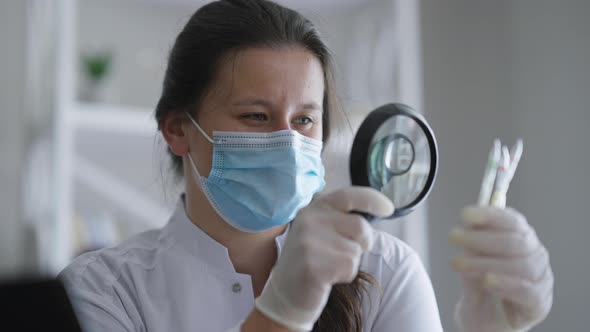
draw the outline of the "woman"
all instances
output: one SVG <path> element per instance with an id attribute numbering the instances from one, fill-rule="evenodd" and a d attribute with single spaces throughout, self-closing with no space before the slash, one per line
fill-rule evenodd
<path id="1" fill-rule="evenodd" d="M 369 188 L 353 187 L 318 195 L 324 186 L 321 150 L 338 115 L 330 54 L 312 24 L 296 12 L 263 0 L 226 0 L 209 4 L 196 11 L 179 35 L 170 54 L 161 97 L 156 109 L 156 120 L 171 153 L 177 174 L 185 178 L 185 190 L 173 215 L 165 228 L 140 234 L 117 247 L 87 254 L 76 259 L 61 275 L 84 327 L 89 331 L 412 331 L 442 331 L 433 288 L 416 253 L 396 238 L 374 230 L 359 216 L 348 212 L 355 210 L 382 216 L 390 215 L 395 207 L 381 194 Z M 465 211 L 464 226 L 453 232 L 452 240 L 466 249 L 467 256 L 455 261 L 465 280 L 465 295 L 457 307 L 457 323 L 463 331 L 512 331 L 510 327 L 498 325 L 494 298 L 499 297 L 509 325 L 523 331 L 543 320 L 551 305 L 553 280 L 546 252 L 523 217 L 513 210 L 470 208 Z"/>

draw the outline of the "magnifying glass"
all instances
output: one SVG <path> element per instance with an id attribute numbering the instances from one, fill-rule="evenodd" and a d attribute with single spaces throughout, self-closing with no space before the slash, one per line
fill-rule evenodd
<path id="1" fill-rule="evenodd" d="M 365 119 L 359 128 L 354 140 L 350 157 L 350 169 L 352 185 L 369 186 L 383 193 L 391 200 L 395 207 L 395 213 L 384 219 L 398 218 L 406 215 L 413 211 L 428 195 L 433 185 L 438 165 L 438 150 L 434 134 L 424 117 L 405 104 L 391 103 L 382 106 L 372 111 Z M 373 221 L 376 217 L 362 213 L 369 221 Z"/>

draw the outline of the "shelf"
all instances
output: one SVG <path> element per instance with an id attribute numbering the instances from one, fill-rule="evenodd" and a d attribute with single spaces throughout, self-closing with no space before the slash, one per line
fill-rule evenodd
<path id="1" fill-rule="evenodd" d="M 151 199 L 141 190 L 130 185 L 127 182 L 120 179 L 108 169 L 104 169 L 81 156 L 77 156 L 74 160 L 74 172 L 76 179 L 93 190 L 96 193 L 102 196 L 116 207 L 136 217 L 135 221 L 144 226 L 150 228 L 160 228 L 168 219 L 170 212 L 158 202 Z"/>
<path id="2" fill-rule="evenodd" d="M 72 107 L 74 108 L 67 113 L 76 129 L 83 129 L 96 130 L 152 136 L 157 132 L 157 126 L 153 114 L 153 110 L 146 108 L 131 106 L 114 105 L 104 104 L 77 103 Z"/>
<path id="3" fill-rule="evenodd" d="M 73 175 L 79 183 L 89 187 L 96 193 L 102 195 L 115 206 L 137 218 L 135 220 L 149 227 L 162 227 L 161 223 L 166 220 L 169 214 L 166 209 L 150 199 L 146 194 L 134 186 L 118 178 L 114 169 L 104 168 L 79 154 L 73 149 L 71 154 Z M 89 137 L 96 137 L 96 133 L 109 137 L 123 135 L 129 135 L 142 138 L 153 138 L 157 133 L 157 126 L 151 109 L 134 106 L 94 103 L 81 103 L 77 102 L 68 109 L 66 119 L 69 128 L 75 131 L 82 131 L 79 135 L 89 134 Z M 97 153 L 101 153 L 101 147 L 104 148 L 104 141 L 96 143 Z M 140 144 L 137 140 L 125 140 L 121 147 L 130 142 Z M 104 157 L 118 158 L 112 152 Z M 152 139 L 142 140 L 142 144 L 146 142 L 151 145 Z M 144 152 L 146 146 L 141 145 L 137 148 Z M 87 139 L 78 142 L 84 142 L 89 143 Z"/>

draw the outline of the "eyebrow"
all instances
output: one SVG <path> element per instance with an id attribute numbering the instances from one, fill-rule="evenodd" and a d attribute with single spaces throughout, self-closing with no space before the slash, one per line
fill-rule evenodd
<path id="1" fill-rule="evenodd" d="M 255 99 L 246 99 L 235 102 L 233 105 L 238 106 L 261 106 L 270 110 L 272 110 L 273 106 L 271 102 L 267 100 L 254 98 Z M 322 110 L 322 108 L 318 103 L 314 102 L 309 102 L 311 103 L 306 103 L 302 105 L 302 108 L 306 110 Z"/>
<path id="2" fill-rule="evenodd" d="M 322 105 L 321 107 L 318 103 L 312 102 L 311 103 L 307 103 L 303 105 L 303 108 L 307 110 L 322 110 Z"/>

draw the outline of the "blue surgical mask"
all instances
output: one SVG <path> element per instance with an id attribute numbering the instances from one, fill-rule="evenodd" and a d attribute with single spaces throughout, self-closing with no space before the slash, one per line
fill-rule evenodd
<path id="1" fill-rule="evenodd" d="M 202 189 L 213 208 L 227 223 L 240 230 L 248 232 L 257 232 L 288 223 L 293 220 L 298 210 L 308 205 L 314 194 L 324 189 L 324 169 L 321 158 L 322 142 L 305 136 L 293 130 L 285 130 L 274 132 L 226 132 L 214 131 L 212 139 L 205 133 L 191 116 L 187 113 L 190 119 L 202 135 L 213 144 L 213 154 L 212 167 L 208 177 L 201 177 L 189 152 L 188 157 Z"/>

